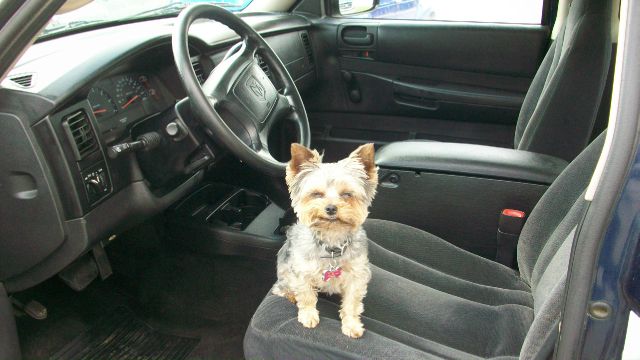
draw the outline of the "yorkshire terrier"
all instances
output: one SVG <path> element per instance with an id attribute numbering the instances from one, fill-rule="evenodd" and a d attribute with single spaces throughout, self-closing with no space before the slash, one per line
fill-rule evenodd
<path id="1" fill-rule="evenodd" d="M 297 305 L 299 323 L 308 328 L 313 328 L 319 324 L 319 313 L 316 308 L 318 292 L 342 295 L 342 304 L 339 312 L 342 324 L 341 329 L 344 334 L 352 338 L 360 338 L 365 330 L 360 318 L 364 309 L 363 302 L 371 276 L 367 249 L 368 239 L 362 225 L 368 214 L 368 209 L 375 195 L 378 181 L 377 168 L 374 162 L 374 144 L 362 145 L 346 158 L 335 163 L 322 163 L 322 156 L 315 150 L 311 150 L 299 144 L 291 144 L 291 158 L 286 171 L 286 179 L 294 211 L 299 221 L 287 230 L 287 239 L 277 256 L 277 280 L 272 293 L 286 298 Z"/>

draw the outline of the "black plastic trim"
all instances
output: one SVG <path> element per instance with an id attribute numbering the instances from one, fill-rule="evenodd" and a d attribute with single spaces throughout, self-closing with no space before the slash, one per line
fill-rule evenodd
<path id="1" fill-rule="evenodd" d="M 133 183 L 104 201 L 96 208 L 81 218 L 66 221 L 64 225 L 67 231 L 66 241 L 44 260 L 29 270 L 6 280 L 5 285 L 8 291 L 13 292 L 20 291 L 36 285 L 60 271 L 78 257 L 93 247 L 98 241 L 106 239 L 142 222 L 150 217 L 159 213 L 192 191 L 202 180 L 205 172 L 199 171 L 171 192 L 161 197 L 155 196 L 144 182 L 140 181 Z"/>
<path id="2" fill-rule="evenodd" d="M 473 86 L 467 86 L 447 83 L 427 84 L 416 81 L 396 80 L 392 82 L 395 96 L 405 96 L 411 98 L 472 104 L 487 106 L 493 106 L 519 108 L 524 100 L 524 94 L 517 92 L 513 92 Z"/>
<path id="3" fill-rule="evenodd" d="M 370 210 L 370 217 L 398 222 L 427 231 L 461 248 L 489 259 L 496 259 L 498 219 L 500 214 L 504 208 L 516 209 L 529 214 L 549 186 L 512 180 L 497 179 L 459 174 L 446 174 L 428 171 L 403 170 L 380 168 L 379 172 L 380 182 L 377 195 Z"/>
<path id="4" fill-rule="evenodd" d="M 481 145 L 427 141 L 406 141 L 391 143 L 380 149 L 376 155 L 376 164 L 382 168 L 395 169 L 401 169 L 471 175 L 481 177 L 515 180 L 540 184 L 551 184 L 567 165 L 566 161 L 555 157 L 523 151 Z"/>

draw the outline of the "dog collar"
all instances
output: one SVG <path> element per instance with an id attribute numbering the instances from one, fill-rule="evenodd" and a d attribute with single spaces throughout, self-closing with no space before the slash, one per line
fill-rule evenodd
<path id="1" fill-rule="evenodd" d="M 346 248 L 350 245 L 352 241 L 351 238 L 349 238 L 339 246 L 333 247 L 329 247 L 322 243 L 318 242 L 321 247 L 330 255 L 328 256 L 321 256 L 321 258 L 333 258 L 342 256 Z"/>

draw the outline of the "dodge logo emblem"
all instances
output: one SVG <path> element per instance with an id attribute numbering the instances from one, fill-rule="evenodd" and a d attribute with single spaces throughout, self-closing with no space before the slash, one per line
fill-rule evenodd
<path id="1" fill-rule="evenodd" d="M 266 101 L 266 92 L 264 87 L 253 75 L 251 76 L 250 76 L 246 83 L 246 85 L 257 98 L 262 101 Z"/>

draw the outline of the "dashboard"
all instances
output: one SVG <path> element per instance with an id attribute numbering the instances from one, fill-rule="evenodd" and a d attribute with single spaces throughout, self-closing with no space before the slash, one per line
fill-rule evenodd
<path id="1" fill-rule="evenodd" d="M 0 232 L 1 238 L 21 240 L 0 243 L 0 279 L 9 291 L 18 291 L 34 285 L 57 273 L 84 253 L 113 239 L 122 231 L 161 212 L 191 192 L 203 179 L 205 171 L 216 171 L 216 164 L 227 152 L 215 142 L 215 135 L 207 132 L 190 106 L 173 61 L 171 38 L 174 19 L 159 19 L 84 32 L 38 43 L 29 48 L 0 85 L 0 142 L 8 155 L 0 164 L 0 172 L 9 178 L 11 193 L 1 198 L 4 207 L 13 209 Z M 309 31 L 310 21 L 302 16 L 289 14 L 242 14 L 243 19 L 261 34 L 282 60 L 301 91 L 312 87 L 317 77 Z M 201 83 L 240 38 L 221 24 L 206 21 L 193 24 L 189 34 L 193 68 Z M 149 151 L 119 151 L 150 134 L 155 134 L 157 147 Z M 269 65 L 256 58 L 266 76 L 270 73 Z"/>

